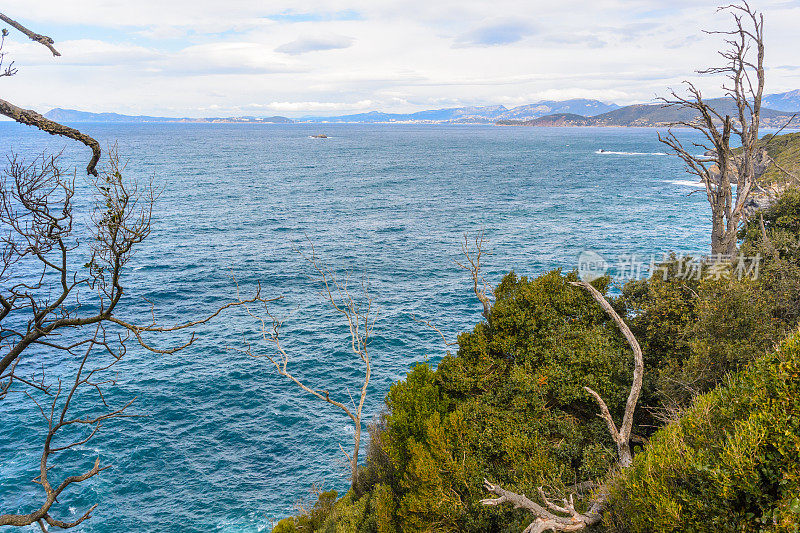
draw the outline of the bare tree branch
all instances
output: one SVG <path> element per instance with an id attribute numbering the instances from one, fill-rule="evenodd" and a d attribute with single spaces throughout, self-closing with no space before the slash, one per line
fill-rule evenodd
<path id="1" fill-rule="evenodd" d="M 311 253 L 299 252 L 315 273 L 314 280 L 320 288 L 320 294 L 346 322 L 349 327 L 351 352 L 361 363 L 364 369 L 364 375 L 357 402 L 351 397 L 351 407 L 344 401 L 333 398 L 328 390 L 309 385 L 306 380 L 298 377 L 289 369 L 290 353 L 282 342 L 281 329 L 283 321 L 275 316 L 267 306 L 267 300 L 260 300 L 264 314 L 260 315 L 250 309 L 246 302 L 240 300 L 246 311 L 259 325 L 259 336 L 262 341 L 273 345 L 274 353 L 255 354 L 249 345 L 244 349 L 234 349 L 255 357 L 266 358 L 275 368 L 279 375 L 283 376 L 302 390 L 318 399 L 339 409 L 352 421 L 354 428 L 354 442 L 352 455 L 344 451 L 351 468 L 351 483 L 354 487 L 358 479 L 358 460 L 363 423 L 363 409 L 371 376 L 371 361 L 369 347 L 374 326 L 378 312 L 369 293 L 369 287 L 366 280 L 362 281 L 361 288 L 362 295 L 360 299 L 354 298 L 348 286 L 348 278 L 339 279 L 330 268 L 324 265 L 317 256 L 313 243 L 309 239 L 308 244 Z"/>
<path id="2" fill-rule="evenodd" d="M 439 334 L 442 339 L 443 343 L 447 346 L 454 346 L 458 345 L 458 342 L 448 342 L 446 337 L 442 331 L 432 323 L 427 320 L 418 319 L 412 314 L 411 316 L 412 320 L 428 327 L 434 331 Z"/>
<path id="3" fill-rule="evenodd" d="M 171 326 L 158 326 L 153 310 L 151 324 L 135 325 L 116 316 L 125 306 L 126 266 L 137 247 L 149 236 L 155 192 L 153 186 L 140 187 L 135 181 L 122 177 L 125 169 L 114 146 L 107 165 L 89 184 L 94 193 L 88 234 L 76 231 L 73 204 L 76 177 L 60 167 L 58 156 L 42 156 L 29 163 L 12 154 L 0 182 L 0 407 L 9 393 L 22 392 L 33 402 L 48 426 L 43 444 L 39 476 L 33 481 L 44 489 L 43 501 L 30 513 L 0 513 L 0 525 L 24 526 L 36 524 L 62 528 L 74 527 L 91 517 L 94 506 L 73 522 L 53 518 L 50 509 L 67 487 L 92 479 L 109 466 L 98 462 L 82 474 L 67 476 L 59 484 L 48 478 L 54 456 L 91 441 L 106 423 L 134 416 L 128 412 L 134 399 L 117 406 L 109 406 L 104 390 L 116 383 L 115 366 L 126 355 L 128 341 L 134 337 L 140 345 L 156 353 L 174 353 L 193 343 L 195 336 L 168 349 L 155 349 L 142 336 L 184 331 L 205 323 L 231 308 L 265 301 L 257 289 L 255 296 L 244 300 L 237 291 L 237 300 L 215 308 L 206 317 Z M 32 377 L 22 372 L 45 353 L 58 373 L 71 375 L 69 387 L 47 381 L 43 362 L 41 371 Z M 72 416 L 74 398 L 82 396 L 81 412 L 88 413 L 86 403 L 93 393 L 94 399 L 89 405 L 96 413 Z"/>
<path id="4" fill-rule="evenodd" d="M 97 140 L 75 129 L 60 124 L 44 117 L 35 111 L 23 109 L 5 100 L 0 99 L 0 113 L 22 124 L 34 126 L 47 133 L 72 139 L 81 142 L 92 150 L 92 157 L 87 167 L 87 173 L 92 175 L 97 176 L 96 166 L 100 160 L 101 154 L 100 146 Z M 52 38 L 33 32 L 0 12 L 0 19 L 13 27 L 34 41 L 38 42 L 49 49 L 55 57 L 61 55 L 53 46 L 54 42 Z M 16 74 L 16 69 L 12 68 L 13 62 L 2 72 L 2 76 L 10 76 Z M 3 40 L 0 44 L 0 51 L 8 30 L 3 29 Z M 2 63 L 1 59 L 5 57 L 3 52 L 0 56 L 0 64 Z"/>
<path id="5" fill-rule="evenodd" d="M 49 49 L 54 56 L 58 56 L 62 55 L 54 48 L 54 40 L 49 37 L 33 32 L 14 20 L 1 13 L 0 14 L 0 19 L 24 34 L 32 40 L 41 44 Z"/>
<path id="6" fill-rule="evenodd" d="M 573 494 L 563 500 L 561 505 L 556 504 L 548 499 L 541 487 L 537 491 L 542 504 L 537 503 L 523 494 L 513 493 L 484 479 L 484 489 L 498 497 L 481 500 L 482 505 L 495 506 L 505 503 L 510 503 L 516 507 L 530 512 L 536 517 L 522 533 L 553 531 L 580 531 L 601 522 L 601 513 L 608 496 L 608 489 L 604 486 L 597 487 L 586 512 L 580 512 L 576 509 Z M 634 353 L 634 367 L 633 378 L 622 423 L 618 429 L 605 402 L 598 393 L 587 387 L 584 388 L 597 400 L 601 412 L 599 416 L 606 421 L 610 434 L 617 446 L 619 468 L 628 468 L 632 463 L 630 444 L 634 414 L 642 387 L 644 367 L 642 351 L 635 337 L 622 319 L 599 291 L 586 281 L 569 282 L 587 291 L 612 319 L 625 338 Z"/>
<path id="7" fill-rule="evenodd" d="M 101 151 L 99 142 L 93 138 L 73 128 L 68 127 L 46 118 L 40 114 L 32 110 L 25 110 L 5 100 L 0 99 L 0 113 L 22 124 L 34 126 L 43 131 L 50 134 L 69 138 L 81 142 L 92 150 L 93 155 L 87 167 L 87 174 L 97 176 L 96 166 L 101 156 Z"/>
<path id="8" fill-rule="evenodd" d="M 491 314 L 491 300 L 489 296 L 491 291 L 486 281 L 481 275 L 481 259 L 484 253 L 488 253 L 484 249 L 485 242 L 483 230 L 474 237 L 474 250 L 468 234 L 464 233 L 462 247 L 462 254 L 467 260 L 463 262 L 455 261 L 456 265 L 469 272 L 472 280 L 474 293 L 481 303 L 483 307 L 483 316 L 489 322 Z"/>

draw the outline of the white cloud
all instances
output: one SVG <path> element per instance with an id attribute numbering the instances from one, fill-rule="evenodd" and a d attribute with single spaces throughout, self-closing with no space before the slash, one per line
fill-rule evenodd
<path id="1" fill-rule="evenodd" d="M 138 45 L 123 43 L 111 43 L 99 40 L 89 39 L 62 41 L 57 44 L 58 51 L 62 54 L 59 58 L 55 58 L 45 49 L 41 45 L 31 42 L 22 42 L 8 43 L 7 51 L 20 66 L 42 65 L 99 66 L 111 66 L 136 64 L 155 60 L 163 55 L 156 50 Z"/>
<path id="2" fill-rule="evenodd" d="M 350 111 L 367 110 L 378 103 L 372 100 L 363 100 L 353 103 L 308 101 L 296 102 L 274 102 L 265 105 L 251 104 L 251 107 L 256 108 L 260 107 L 274 111 L 291 112 L 320 111 Z"/>
<path id="3" fill-rule="evenodd" d="M 176 53 L 169 56 L 165 62 L 158 67 L 159 71 L 166 75 L 174 76 L 189 75 L 212 75 L 261 74 L 299 72 L 303 69 L 295 65 L 287 63 L 285 59 L 276 55 L 267 47 L 258 43 L 246 42 L 221 42 L 196 45 L 185 48 Z"/>
<path id="4" fill-rule="evenodd" d="M 275 51 L 283 54 L 296 55 L 317 51 L 321 51 L 339 49 L 344 49 L 352 46 L 353 42 L 352 38 L 341 36 L 332 36 L 322 37 L 317 36 L 313 37 L 303 37 L 276 47 Z"/>
<path id="5" fill-rule="evenodd" d="M 559 2 L 532 0 L 327 0 L 322 9 L 319 0 L 225 0 L 136 0 L 4 0 L 3 11 L 39 32 L 51 35 L 64 55 L 55 59 L 43 48 L 13 31 L 7 48 L 20 70 L 19 76 L 2 80 L 4 97 L 24 106 L 46 111 L 51 106 L 159 115 L 201 116 L 205 113 L 277 112 L 295 115 L 373 110 L 402 112 L 449 105 L 522 104 L 541 99 L 593 97 L 622 104 L 648 100 L 686 78 L 697 79 L 693 71 L 716 63 L 719 38 L 702 34 L 702 29 L 726 29 L 730 19 L 715 13 L 718 0 L 672 0 L 666 8 L 662 0 L 563 0 Z M 768 93 L 796 88 L 799 70 L 787 68 L 796 65 L 796 30 L 800 25 L 800 6 L 780 0 L 761 0 L 769 29 L 767 40 Z M 706 78 L 699 85 L 711 95 L 719 91 L 719 80 Z"/>
<path id="6" fill-rule="evenodd" d="M 473 29 L 459 36 L 455 41 L 454 46 L 495 46 L 506 45 L 519 42 L 526 37 L 537 32 L 533 25 L 519 20 L 509 20 L 483 25 Z"/>

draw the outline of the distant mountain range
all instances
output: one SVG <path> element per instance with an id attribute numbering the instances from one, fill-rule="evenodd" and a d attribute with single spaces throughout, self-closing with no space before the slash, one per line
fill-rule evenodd
<path id="1" fill-rule="evenodd" d="M 283 116 L 263 117 L 235 117 L 183 118 L 148 116 L 133 116 L 114 113 L 94 113 L 56 108 L 45 114 L 47 118 L 64 123 L 87 122 L 116 122 L 141 123 L 162 122 L 226 123 L 389 123 L 446 124 L 486 124 L 544 126 L 662 126 L 679 121 L 686 121 L 692 118 L 691 111 L 665 107 L 659 104 L 637 104 L 624 107 L 591 99 L 573 99 L 562 101 L 546 101 L 509 108 L 502 105 L 437 109 L 406 114 L 386 113 L 378 111 L 330 117 L 309 116 L 293 120 Z M 800 112 L 800 89 L 789 92 L 764 96 L 762 116 L 765 125 L 781 125 L 795 112 Z M 732 103 L 727 99 L 716 99 L 708 101 L 724 113 L 733 113 Z"/>
<path id="2" fill-rule="evenodd" d="M 587 99 L 574 99 L 563 101 L 546 101 L 515 107 L 510 109 L 502 105 L 479 107 L 464 107 L 429 110 L 406 114 L 393 114 L 374 111 L 373 112 L 332 117 L 304 117 L 297 120 L 304 122 L 344 123 L 373 123 L 378 122 L 385 123 L 390 122 L 411 123 L 492 123 L 504 120 L 529 120 L 555 113 L 570 113 L 587 116 L 593 116 L 619 108 L 616 104 Z"/>
<path id="3" fill-rule="evenodd" d="M 329 117 L 305 117 L 295 120 L 280 116 L 270 117 L 185 118 L 149 116 L 133 116 L 114 113 L 95 113 L 57 108 L 45 113 L 45 117 L 58 122 L 117 122 L 140 123 L 163 122 L 193 122 L 206 123 L 210 122 L 245 123 L 291 123 L 295 122 L 324 123 L 480 123 L 491 124 L 499 120 L 528 120 L 554 113 L 572 113 L 592 116 L 619 108 L 616 104 L 608 104 L 596 100 L 580 99 L 574 99 L 563 101 L 547 101 L 515 107 L 511 109 L 501 105 L 478 107 L 466 107 L 429 110 L 406 114 L 393 114 L 376 111 L 366 113 Z"/>
<path id="4" fill-rule="evenodd" d="M 593 116 L 584 116 L 572 113 L 559 113 L 547 115 L 528 120 L 500 120 L 495 123 L 501 125 L 543 126 L 549 127 L 558 126 L 632 127 L 661 127 L 668 126 L 677 122 L 690 122 L 698 115 L 694 110 L 675 107 L 666 107 L 662 104 L 637 104 L 619 108 L 608 112 Z M 761 112 L 762 125 L 770 127 L 781 127 L 791 120 L 793 115 L 791 111 L 776 110 L 762 107 Z M 722 114 L 736 115 L 736 109 L 732 100 L 725 98 L 707 100 L 706 102 Z M 791 121 L 791 128 L 800 128 L 800 116 Z"/>
<path id="5" fill-rule="evenodd" d="M 180 122 L 203 123 L 293 123 L 294 121 L 286 117 L 279 116 L 267 117 L 221 117 L 199 118 L 183 118 L 148 116 L 135 116 L 112 113 L 94 113 L 67 109 L 55 108 L 44 114 L 45 117 L 56 122 L 73 123 L 79 122 L 150 123 Z"/>

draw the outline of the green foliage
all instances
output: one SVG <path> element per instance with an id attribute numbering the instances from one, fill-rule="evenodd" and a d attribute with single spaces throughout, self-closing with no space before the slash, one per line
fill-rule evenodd
<path id="1" fill-rule="evenodd" d="M 787 323 L 796 323 L 800 318 L 800 189 L 794 188 L 786 191 L 771 208 L 763 212 L 764 231 L 762 232 L 760 218 L 751 220 L 740 235 L 744 240 L 741 253 L 753 256 L 758 254 L 765 258 L 760 274 L 763 286 L 773 300 L 775 317 Z M 765 231 L 768 236 L 766 242 L 762 235 Z"/>
<path id="2" fill-rule="evenodd" d="M 332 513 L 338 493 L 335 491 L 320 492 L 317 496 L 317 500 L 312 508 L 307 512 L 302 513 L 295 517 L 289 517 L 279 521 L 273 529 L 273 533 L 310 533 L 320 530 L 325 522 Z"/>
<path id="3" fill-rule="evenodd" d="M 320 512 L 281 521 L 275 531 L 386 533 L 409 532 L 519 532 L 531 522 L 530 514 L 505 507 L 488 509 L 480 504 L 483 477 L 514 491 L 533 495 L 540 485 L 552 493 L 567 492 L 567 486 L 583 481 L 607 479 L 616 451 L 585 385 L 599 392 L 618 421 L 631 383 L 632 353 L 615 326 L 587 293 L 569 284 L 576 276 L 555 271 L 530 279 L 509 273 L 497 288 L 491 317 L 460 336 L 458 354 L 445 356 L 436 369 L 419 364 L 390 388 L 381 420 L 373 429 L 358 484 L 339 501 L 318 504 Z M 800 192 L 790 191 L 764 215 L 764 230 L 756 219 L 741 231 L 743 255 L 762 257 L 757 279 L 739 278 L 730 269 L 715 277 L 677 276 L 687 266 L 673 256 L 652 279 L 628 283 L 612 305 L 625 317 L 643 348 L 646 369 L 634 433 L 650 441 L 643 454 L 639 449 L 633 467 L 614 479 L 611 510 L 603 518 L 611 531 L 755 531 L 800 533 L 800 393 L 798 389 L 800 334 L 775 354 L 774 348 L 797 324 L 800 314 Z M 670 412 L 677 421 L 656 432 L 662 418 L 650 414 Z M 605 293 L 609 281 L 603 278 L 594 284 Z"/>
<path id="4" fill-rule="evenodd" d="M 410 531 L 519 531 L 527 525 L 528 515 L 512 509 L 488 510 L 478 502 L 483 498 L 482 479 L 487 477 L 519 491 L 530 492 L 543 485 L 556 491 L 576 482 L 605 477 L 615 454 L 604 423 L 596 416 L 597 407 L 582 386 L 590 386 L 601 393 L 617 416 L 621 416 L 627 394 L 632 354 L 615 326 L 586 292 L 567 283 L 577 277 L 554 271 L 534 279 L 507 275 L 497 289 L 490 322 L 483 322 L 460 336 L 458 354 L 445 357 L 434 371 L 427 363 L 413 367 L 406 379 L 391 386 L 381 424 L 372 430 L 366 466 L 362 468 L 360 484 L 334 506 L 326 522 L 315 531 L 405 532 Z M 599 280 L 596 286 L 605 292 L 608 280 Z"/>
<path id="5" fill-rule="evenodd" d="M 764 284 L 764 280 L 707 278 L 696 280 L 657 276 L 648 281 L 630 284 L 623 290 L 623 299 L 629 315 L 632 330 L 643 347 L 647 372 L 644 405 L 655 408 L 661 405 L 687 405 L 696 394 L 710 391 L 729 373 L 735 371 L 779 342 L 794 323 L 778 318 L 775 304 Z"/>
<path id="6" fill-rule="evenodd" d="M 762 178 L 763 184 L 783 184 L 790 180 L 790 176 L 787 173 L 800 177 L 800 133 L 791 133 L 775 136 L 769 134 L 764 136 L 759 142 L 760 145 L 767 145 L 767 151 L 770 157 L 774 159 L 777 164 L 769 167 Z"/>
<path id="7" fill-rule="evenodd" d="M 658 432 L 651 440 L 646 450 L 635 458 L 634 465 L 613 479 L 607 522 L 611 531 L 630 532 L 800 532 L 800 393 L 800 333 L 785 342 L 780 349 L 754 362 L 745 370 L 728 378 L 724 385 L 698 398 L 694 404 L 680 419 Z"/>
<path id="8" fill-rule="evenodd" d="M 687 406 L 696 394 L 710 391 L 728 374 L 739 369 L 781 341 L 795 326 L 800 318 L 800 191 L 794 189 L 786 192 L 775 205 L 763 214 L 764 231 L 758 218 L 754 218 L 741 232 L 743 257 L 760 257 L 756 280 L 753 275 L 737 276 L 733 270 L 719 276 L 688 277 L 679 274 L 686 272 L 686 262 L 674 257 L 662 266 L 662 271 L 649 280 L 628 283 L 618 304 L 624 308 L 632 329 L 643 348 L 647 371 L 643 406 L 656 408 L 662 405 Z"/>

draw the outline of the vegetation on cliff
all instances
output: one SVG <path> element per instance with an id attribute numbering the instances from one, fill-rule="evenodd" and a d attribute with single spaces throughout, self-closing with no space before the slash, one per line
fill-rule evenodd
<path id="1" fill-rule="evenodd" d="M 614 446 L 590 396 L 581 388 L 586 384 L 601 393 L 617 419 L 624 408 L 631 356 L 620 333 L 586 294 L 569 284 L 576 274 L 553 271 L 532 280 L 510 272 L 498 286 L 490 317 L 459 337 L 459 352 L 446 356 L 435 370 L 426 364 L 415 366 L 404 380 L 392 385 L 381 420 L 372 427 L 367 459 L 357 484 L 338 502 L 334 493 L 324 493 L 312 511 L 280 521 L 275 532 L 520 531 L 530 522 L 530 514 L 509 508 L 488 509 L 480 504 L 484 476 L 518 493 L 533 494 L 542 486 L 550 495 L 590 494 L 595 481 L 614 482 L 606 526 L 614 531 L 662 531 L 661 521 L 679 513 L 674 531 L 793 531 L 779 524 L 798 524 L 797 503 L 792 499 L 798 480 L 797 446 L 799 418 L 797 360 L 799 340 L 790 340 L 777 354 L 773 347 L 796 328 L 800 306 L 800 192 L 792 190 L 764 214 L 764 231 L 755 219 L 741 232 L 743 254 L 762 256 L 757 279 L 728 272 L 696 279 L 679 275 L 686 259 L 675 258 L 650 279 L 627 283 L 612 304 L 624 316 L 643 347 L 647 371 L 634 427 L 635 466 L 622 477 L 613 470 Z M 664 506 L 679 505 L 670 515 L 656 516 Z M 601 278 L 594 284 L 605 293 L 610 280 Z M 638 499 L 625 500 L 622 495 L 635 488 Z M 746 509 L 731 515 L 731 508 Z"/>
<path id="2" fill-rule="evenodd" d="M 611 504 L 604 521 L 609 531 L 624 533 L 704 531 L 723 532 L 759 531 L 766 532 L 797 532 L 800 528 L 800 336 L 796 333 L 780 346 L 755 361 L 744 370 L 727 378 L 722 386 L 697 398 L 692 407 L 677 420 L 655 434 L 644 451 L 638 455 L 632 468 L 621 473 L 612 483 Z"/>
<path id="3" fill-rule="evenodd" d="M 760 141 L 761 145 L 765 146 L 768 154 L 775 163 L 767 170 L 762 178 L 764 185 L 800 184 L 800 132 L 774 136 L 766 134 Z M 794 123 L 800 124 L 800 118 L 795 118 Z"/>

